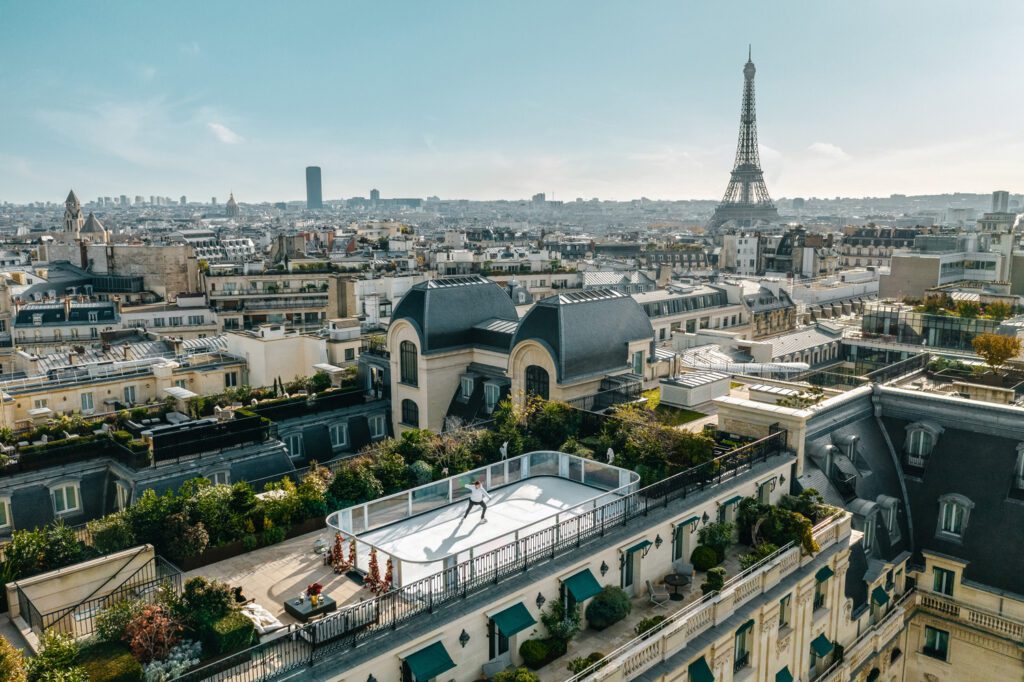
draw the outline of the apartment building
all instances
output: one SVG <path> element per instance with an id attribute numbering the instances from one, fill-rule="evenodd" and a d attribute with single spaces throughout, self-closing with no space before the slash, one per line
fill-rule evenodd
<path id="1" fill-rule="evenodd" d="M 738 288 L 712 285 L 694 285 L 670 284 L 667 288 L 645 293 L 633 294 L 633 298 L 640 304 L 651 321 L 656 341 L 664 341 L 671 338 L 672 333 L 679 331 L 690 333 L 703 329 L 720 329 L 737 333 L 742 338 L 750 338 L 752 315 L 740 297 Z"/>
<path id="2" fill-rule="evenodd" d="M 207 306 L 205 294 L 179 294 L 174 303 L 155 303 L 121 307 L 120 322 L 122 328 L 131 329 L 139 329 L 182 338 L 201 338 L 218 334 L 220 329 L 216 313 Z"/>
<path id="3" fill-rule="evenodd" d="M 78 302 L 66 297 L 58 301 L 26 304 L 18 307 L 13 320 L 14 343 L 19 347 L 36 354 L 46 354 L 67 346 L 82 345 L 96 345 L 100 343 L 101 333 L 121 328 L 120 302 L 108 301 Z"/>
<path id="4" fill-rule="evenodd" d="M 328 319 L 357 315 L 354 279 L 324 268 L 308 268 L 302 271 L 270 270 L 257 274 L 246 274 L 239 268 L 212 268 L 204 278 L 206 297 L 218 317 L 222 330 L 252 329 L 264 324 L 281 324 L 291 329 L 318 329 L 324 327 Z"/>

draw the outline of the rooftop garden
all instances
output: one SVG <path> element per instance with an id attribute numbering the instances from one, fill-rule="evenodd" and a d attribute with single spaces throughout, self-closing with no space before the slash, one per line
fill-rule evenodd
<path id="1" fill-rule="evenodd" d="M 933 315 L 957 317 L 968 319 L 980 319 L 1002 321 L 1011 317 L 1020 311 L 1014 306 L 1002 301 L 995 301 L 984 304 L 974 301 L 955 301 L 947 294 L 938 293 L 926 295 L 923 299 L 904 298 L 902 302 L 913 307 L 916 312 L 924 313 Z"/>

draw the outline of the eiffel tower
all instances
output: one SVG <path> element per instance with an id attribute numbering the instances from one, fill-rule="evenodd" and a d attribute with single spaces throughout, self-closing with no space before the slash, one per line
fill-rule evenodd
<path id="1" fill-rule="evenodd" d="M 740 127 L 736 155 L 730 181 L 722 201 L 716 209 L 708 225 L 709 231 L 713 233 L 730 220 L 740 227 L 750 227 L 759 222 L 771 222 L 780 219 L 765 185 L 759 159 L 756 120 L 754 78 L 756 70 L 748 47 L 748 60 L 743 69 L 744 85 Z"/>

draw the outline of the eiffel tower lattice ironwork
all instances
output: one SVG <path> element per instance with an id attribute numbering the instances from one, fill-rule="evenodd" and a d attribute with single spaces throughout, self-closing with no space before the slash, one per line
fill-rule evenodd
<path id="1" fill-rule="evenodd" d="M 744 85 L 739 135 L 734 166 L 726 192 L 709 223 L 709 228 L 713 231 L 730 221 L 734 222 L 739 226 L 749 227 L 758 222 L 770 222 L 778 220 L 778 213 L 765 185 L 759 158 L 757 135 L 754 80 L 756 69 L 748 50 L 748 60 L 743 69 Z"/>

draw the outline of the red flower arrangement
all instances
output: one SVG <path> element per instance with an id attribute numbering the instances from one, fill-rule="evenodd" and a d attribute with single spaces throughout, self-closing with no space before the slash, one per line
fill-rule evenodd
<path id="1" fill-rule="evenodd" d="M 323 587 L 320 583 L 315 582 L 308 585 L 306 591 L 307 595 L 311 597 L 320 595 L 322 591 Z"/>

